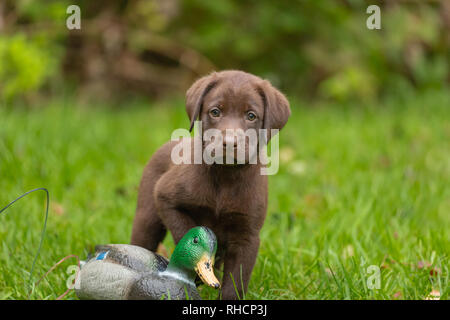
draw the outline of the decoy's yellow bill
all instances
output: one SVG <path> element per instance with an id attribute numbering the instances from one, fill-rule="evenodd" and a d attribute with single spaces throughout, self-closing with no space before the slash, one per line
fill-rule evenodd
<path id="1" fill-rule="evenodd" d="M 205 254 L 196 265 L 195 270 L 203 282 L 209 286 L 217 289 L 220 288 L 220 284 L 213 271 L 213 265 L 214 263 L 207 254 Z"/>

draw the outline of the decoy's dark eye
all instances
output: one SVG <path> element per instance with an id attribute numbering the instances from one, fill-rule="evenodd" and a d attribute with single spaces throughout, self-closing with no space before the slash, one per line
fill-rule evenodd
<path id="1" fill-rule="evenodd" d="M 195 237 L 193 240 L 194 243 L 197 244 L 199 239 L 197 238 L 199 237 Z"/>

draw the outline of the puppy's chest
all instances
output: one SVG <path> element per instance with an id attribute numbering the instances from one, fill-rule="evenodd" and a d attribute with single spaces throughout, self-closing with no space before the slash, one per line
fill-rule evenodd
<path id="1" fill-rule="evenodd" d="M 249 203 L 249 199 L 250 195 L 239 192 L 236 187 L 236 190 L 223 190 L 215 192 L 211 188 L 208 193 L 203 195 L 204 197 L 200 197 L 198 202 L 193 201 L 203 207 L 210 209 L 208 211 L 218 218 L 225 215 L 236 214 L 243 214 L 250 213 L 251 209 L 252 209 Z"/>
<path id="2" fill-rule="evenodd" d="M 218 223 L 227 225 L 245 221 L 250 219 L 254 210 L 253 206 L 249 200 L 251 196 L 248 192 L 238 187 L 218 190 L 211 186 L 212 187 L 203 189 L 203 193 L 193 192 L 191 200 L 189 204 L 187 204 L 187 210 L 197 223 L 207 225 L 211 223 L 217 224 Z"/>
<path id="3" fill-rule="evenodd" d="M 254 218 L 252 212 L 248 211 L 229 205 L 221 206 L 219 205 L 216 207 L 192 206 L 189 211 L 189 214 L 194 221 L 196 225 L 206 226 L 212 229 L 220 240 L 224 241 L 228 238 L 230 234 L 245 234 L 249 232 L 249 230 L 253 224 Z"/>

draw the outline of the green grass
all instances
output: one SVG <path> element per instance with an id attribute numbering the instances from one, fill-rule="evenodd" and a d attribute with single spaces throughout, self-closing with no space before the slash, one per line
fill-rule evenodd
<path id="1" fill-rule="evenodd" d="M 323 105 L 312 108 L 293 103 L 293 115 L 280 137 L 281 166 L 278 174 L 270 177 L 268 215 L 261 234 L 261 246 L 246 299 L 423 299 L 434 289 L 440 291 L 441 299 L 449 299 L 448 266 L 450 223 L 450 94 L 435 93 L 404 100 L 390 100 L 375 106 L 349 106 Z M 137 194 L 137 188 L 144 165 L 156 149 L 169 139 L 173 129 L 188 126 L 182 101 L 151 106 L 141 103 L 132 103 L 117 111 L 97 106 L 72 108 L 71 104 L 55 102 L 45 107 L 26 110 L 19 108 L 0 108 L 0 208 L 31 188 L 44 187 L 50 189 L 51 203 L 46 237 L 33 277 L 35 281 L 64 256 L 75 254 L 83 258 L 97 243 L 125 243 L 129 241 Z M 27 299 L 29 292 L 29 271 L 38 244 L 44 217 L 45 193 L 35 193 L 21 200 L 0 217 L 0 299 Z M 64 263 L 46 278 L 34 291 L 29 299 L 54 299 L 65 291 L 68 266 L 75 263 L 73 259 Z M 367 268 L 372 265 L 381 267 L 380 289 L 368 289 L 367 282 L 371 275 Z M 204 298 L 215 298 L 217 292 L 204 286 L 199 290 Z M 167 237 L 164 245 L 173 250 L 172 237 Z M 66 298 L 76 298 L 72 291 Z"/>

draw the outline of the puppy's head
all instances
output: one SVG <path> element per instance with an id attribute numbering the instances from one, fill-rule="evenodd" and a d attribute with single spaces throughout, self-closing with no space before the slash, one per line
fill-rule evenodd
<path id="1" fill-rule="evenodd" d="M 268 139 L 270 139 L 270 129 L 282 129 L 290 115 L 289 103 L 283 94 L 272 86 L 269 82 L 251 74 L 240 71 L 224 71 L 213 73 L 197 80 L 186 93 L 186 109 L 191 123 L 190 128 L 191 131 L 196 120 L 201 120 L 203 132 L 209 129 L 214 129 L 222 134 L 224 149 L 231 144 L 235 149 L 238 145 L 238 136 L 243 132 L 255 131 L 259 139 L 259 129 L 268 129 Z M 249 141 L 248 136 L 245 140 L 246 155 L 249 149 Z M 230 132 L 235 132 L 235 136 L 231 136 Z M 248 154 L 245 161 L 249 159 Z"/>

